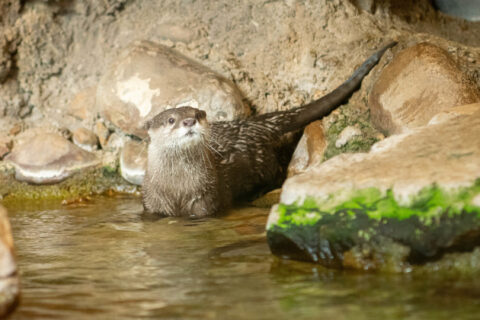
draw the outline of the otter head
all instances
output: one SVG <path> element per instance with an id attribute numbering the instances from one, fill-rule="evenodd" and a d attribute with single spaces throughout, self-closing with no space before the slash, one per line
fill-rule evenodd
<path id="1" fill-rule="evenodd" d="M 163 111 L 150 120 L 145 123 L 145 127 L 148 131 L 152 143 L 160 146 L 178 148 L 186 148 L 200 144 L 201 142 L 209 132 L 209 127 L 206 118 L 206 112 L 192 107 L 180 107 Z"/>

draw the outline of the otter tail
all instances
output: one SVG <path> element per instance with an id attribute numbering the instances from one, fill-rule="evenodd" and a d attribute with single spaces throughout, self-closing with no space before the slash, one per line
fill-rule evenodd
<path id="1" fill-rule="evenodd" d="M 287 111 L 274 112 L 258 116 L 259 120 L 270 122 L 278 127 L 280 133 L 284 133 L 297 130 L 302 128 L 311 122 L 327 115 L 345 101 L 360 85 L 362 80 L 379 61 L 386 50 L 396 45 L 398 42 L 392 42 L 371 56 L 355 71 L 351 77 L 333 91 L 319 99 L 304 106 Z"/>

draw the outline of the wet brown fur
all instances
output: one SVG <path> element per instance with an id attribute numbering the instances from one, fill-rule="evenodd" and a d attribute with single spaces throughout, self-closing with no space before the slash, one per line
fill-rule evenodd
<path id="1" fill-rule="evenodd" d="M 146 123 L 151 140 L 148 152 L 148 164 L 143 186 L 143 203 L 147 211 L 169 216 L 186 216 L 201 217 L 215 214 L 229 207 L 234 200 L 250 195 L 259 190 L 277 186 L 285 177 L 286 166 L 291 153 L 285 158 L 281 142 L 285 134 L 299 130 L 309 123 L 326 115 L 348 98 L 359 85 L 362 79 L 378 61 L 384 52 L 396 43 L 391 43 L 373 55 L 342 85 L 326 96 L 305 106 L 286 111 L 275 112 L 254 116 L 244 120 L 208 123 L 205 112 L 191 107 L 183 107 L 164 111 Z"/>

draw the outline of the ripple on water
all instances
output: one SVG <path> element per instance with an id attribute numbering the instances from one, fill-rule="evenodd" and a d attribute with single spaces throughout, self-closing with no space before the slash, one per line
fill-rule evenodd
<path id="1" fill-rule="evenodd" d="M 269 209 L 244 208 L 232 211 L 224 217 L 195 220 L 172 218 L 158 219 L 144 214 L 139 198 L 126 197 L 104 198 L 100 197 L 86 203 L 62 206 L 55 203 L 29 203 L 9 208 L 22 280 L 22 303 L 11 319 L 293 319 L 372 319 L 376 318 L 401 319 L 476 319 L 480 308 L 480 279 L 445 279 L 440 276 L 390 275 L 363 274 L 328 270 L 312 264 L 280 260 L 271 255 L 265 240 L 264 228 Z"/>

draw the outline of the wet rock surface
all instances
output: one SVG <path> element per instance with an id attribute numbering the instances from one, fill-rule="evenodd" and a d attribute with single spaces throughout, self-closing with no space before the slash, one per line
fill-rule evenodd
<path id="1" fill-rule="evenodd" d="M 283 187 L 279 206 L 273 207 L 268 226 L 268 238 L 272 251 L 277 254 L 314 261 L 328 267 L 391 270 L 399 271 L 410 266 L 440 259 L 445 253 L 469 251 L 480 244 L 480 227 L 478 199 L 480 195 L 480 108 L 474 114 L 459 115 L 441 123 L 428 125 L 406 134 L 392 136 L 375 145 L 370 153 L 338 156 L 287 180 Z"/>
<path id="2" fill-rule="evenodd" d="M 95 155 L 79 148 L 58 134 L 49 132 L 26 132 L 23 138 L 23 142 L 15 146 L 7 159 L 15 168 L 15 176 L 18 180 L 38 184 L 55 183 L 65 179 L 81 169 L 91 167 L 99 163 Z"/>
<path id="3" fill-rule="evenodd" d="M 243 104 L 241 94 L 232 82 L 202 65 L 165 46 L 146 41 L 142 41 L 131 45 L 110 67 L 100 81 L 97 90 L 97 105 L 105 118 L 126 132 L 144 137 L 146 132 L 142 127 L 146 120 L 151 118 L 165 109 L 183 106 L 191 106 L 207 111 L 207 117 L 210 121 L 231 120 L 244 117 L 250 113 L 247 106 Z"/>
<path id="4" fill-rule="evenodd" d="M 13 244 L 13 240 L 10 225 L 8 218 L 6 209 L 0 205 L 0 317 L 4 317 L 16 307 L 19 297 L 19 282 Z"/>
<path id="5" fill-rule="evenodd" d="M 383 70 L 370 95 L 370 104 L 372 120 L 375 126 L 385 133 L 390 134 L 400 133 L 427 124 L 430 119 L 439 112 L 455 106 L 478 102 L 480 101 L 480 92 L 476 84 L 461 71 L 452 57 L 444 50 L 434 45 L 427 43 L 421 43 L 408 48 L 397 54 L 390 64 Z"/>

